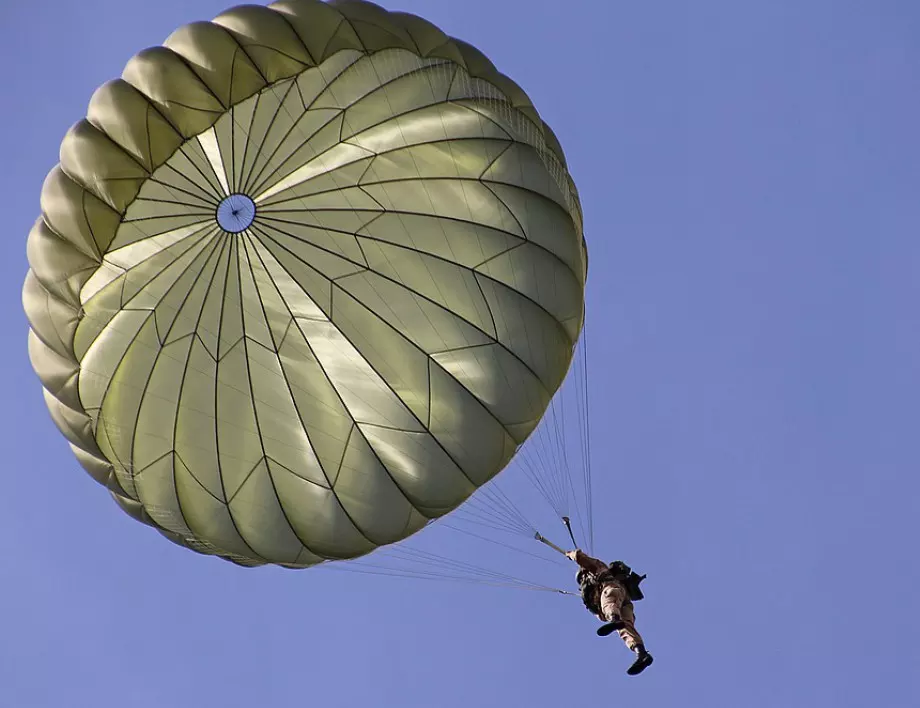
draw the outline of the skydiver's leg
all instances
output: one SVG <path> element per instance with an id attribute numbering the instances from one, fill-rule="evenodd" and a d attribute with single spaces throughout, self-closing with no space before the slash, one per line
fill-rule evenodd
<path id="1" fill-rule="evenodd" d="M 627 601 L 622 606 L 620 612 L 620 616 L 624 626 L 618 630 L 619 635 L 630 651 L 636 651 L 636 647 L 643 644 L 643 639 L 636 629 L 634 609 L 632 602 Z"/>
<path id="2" fill-rule="evenodd" d="M 600 601 L 601 611 L 606 623 L 596 630 L 599 636 L 607 636 L 615 631 L 621 630 L 626 626 L 621 617 L 621 609 L 627 598 L 625 588 L 613 583 L 607 585 L 602 589 Z"/>
<path id="3" fill-rule="evenodd" d="M 621 608 L 621 617 L 624 627 L 618 631 L 619 635 L 629 649 L 637 654 L 637 658 L 627 671 L 629 675 L 638 675 L 653 662 L 653 657 L 646 651 L 642 637 L 635 628 L 635 616 L 632 602 L 626 601 Z"/>

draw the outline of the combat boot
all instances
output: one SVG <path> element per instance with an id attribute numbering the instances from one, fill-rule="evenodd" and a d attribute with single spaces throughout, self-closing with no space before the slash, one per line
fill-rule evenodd
<path id="1" fill-rule="evenodd" d="M 653 658 L 651 654 L 647 652 L 644 645 L 637 645 L 635 649 L 637 656 L 635 661 L 626 672 L 630 675 L 637 675 L 653 663 Z"/>
<path id="2" fill-rule="evenodd" d="M 616 631 L 625 628 L 625 623 L 618 618 L 606 623 L 597 629 L 596 632 L 598 636 L 605 637 Z"/>

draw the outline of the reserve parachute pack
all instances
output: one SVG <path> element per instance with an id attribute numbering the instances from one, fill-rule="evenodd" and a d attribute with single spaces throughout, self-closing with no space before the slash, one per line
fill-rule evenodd
<path id="1" fill-rule="evenodd" d="M 597 615 L 601 614 L 599 601 L 600 601 L 599 585 L 594 574 L 584 569 L 580 569 L 576 577 L 579 587 L 580 595 L 587 610 L 593 614 Z"/>

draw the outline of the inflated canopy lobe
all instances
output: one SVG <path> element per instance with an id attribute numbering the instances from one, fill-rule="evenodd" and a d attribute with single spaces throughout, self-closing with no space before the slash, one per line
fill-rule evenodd
<path id="1" fill-rule="evenodd" d="M 143 51 L 128 63 L 122 78 L 102 86 L 91 100 L 88 116 L 69 132 L 42 192 L 42 215 L 29 236 L 24 303 L 31 324 L 30 353 L 53 418 L 85 468 L 127 512 L 180 544 L 248 565 L 271 563 L 296 567 L 358 556 L 407 536 L 458 506 L 502 469 L 535 427 L 565 375 L 581 329 L 586 263 L 577 195 L 555 138 L 522 91 L 470 46 L 449 38 L 424 20 L 365 3 L 289 0 L 265 7 L 243 6 L 176 31 L 163 46 Z"/>

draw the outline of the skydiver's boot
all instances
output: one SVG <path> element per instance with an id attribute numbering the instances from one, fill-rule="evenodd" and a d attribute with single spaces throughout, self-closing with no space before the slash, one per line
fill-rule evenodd
<path id="1" fill-rule="evenodd" d="M 617 617 L 615 619 L 603 625 L 596 630 L 597 635 L 603 637 L 608 636 L 614 632 L 625 627 L 625 623 Z"/>
<path id="2" fill-rule="evenodd" d="M 635 649 L 637 656 L 635 661 L 626 672 L 630 675 L 637 675 L 653 663 L 653 658 L 651 654 L 649 654 L 643 645 L 637 645 Z"/>

